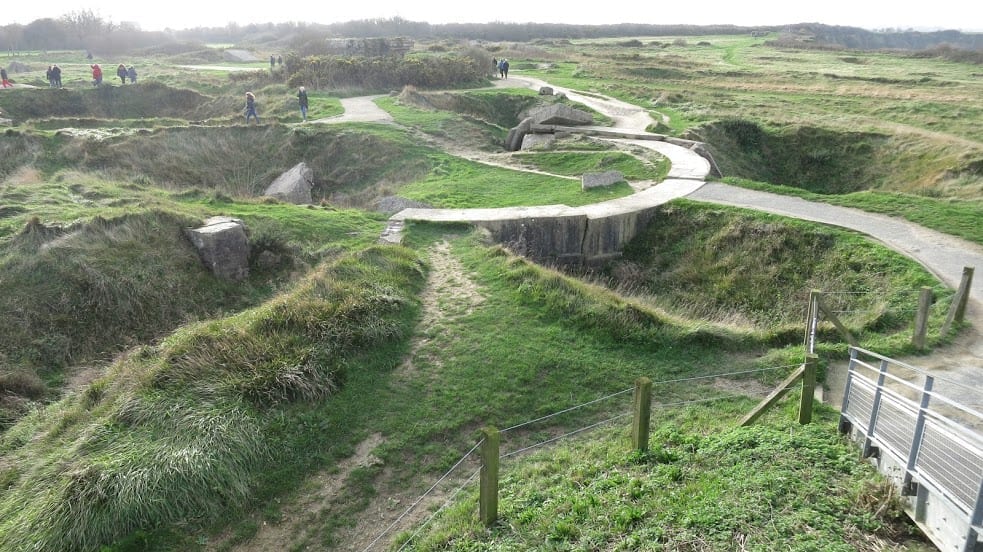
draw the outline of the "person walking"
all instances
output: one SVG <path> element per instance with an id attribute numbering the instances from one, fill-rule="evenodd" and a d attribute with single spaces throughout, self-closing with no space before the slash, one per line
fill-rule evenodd
<path id="1" fill-rule="evenodd" d="M 7 72 L 6 68 L 0 67 L 0 80 L 2 80 L 2 88 L 14 87 L 9 81 Z"/>
<path id="2" fill-rule="evenodd" d="M 498 61 L 498 65 L 497 67 L 500 77 L 500 78 L 504 78 L 504 61 L 505 63 L 504 57 L 503 59 Z"/>
<path id="3" fill-rule="evenodd" d="M 53 65 L 51 70 L 52 78 L 52 83 L 55 88 L 62 88 L 61 73 L 61 68 L 57 64 Z"/>
<path id="4" fill-rule="evenodd" d="M 46 72 L 46 79 L 49 83 L 49 88 L 54 87 L 53 72 L 53 66 L 49 65 Z"/>
<path id="5" fill-rule="evenodd" d="M 125 64 L 119 64 L 117 68 L 117 75 L 121 80 L 121 84 L 125 86 L 127 75 L 127 70 Z"/>
<path id="6" fill-rule="evenodd" d="M 297 95 L 300 109 L 303 121 L 306 122 L 307 120 L 308 102 L 308 98 L 307 93 L 305 87 L 301 86 L 299 90 Z"/>
<path id="7" fill-rule="evenodd" d="M 93 85 L 97 87 L 101 85 L 103 78 L 103 73 L 101 67 L 97 64 L 92 64 L 91 67 L 92 71 Z"/>
<path id="8" fill-rule="evenodd" d="M 137 77 L 137 73 L 134 67 L 132 65 L 127 68 L 127 78 L 129 78 L 131 84 L 132 84 L 136 83 Z"/>
<path id="9" fill-rule="evenodd" d="M 258 115 L 256 111 L 255 104 L 255 99 L 254 95 L 251 91 L 246 93 L 246 123 L 248 124 L 251 116 L 255 118 L 256 123 L 259 123 Z"/>
<path id="10" fill-rule="evenodd" d="M 503 59 L 502 64 L 502 74 L 503 78 L 508 79 L 509 63 L 507 59 Z"/>
<path id="11" fill-rule="evenodd" d="M 272 54 L 271 53 L 270 59 L 270 63 L 271 73 L 272 73 L 275 67 L 276 61 L 276 57 Z"/>

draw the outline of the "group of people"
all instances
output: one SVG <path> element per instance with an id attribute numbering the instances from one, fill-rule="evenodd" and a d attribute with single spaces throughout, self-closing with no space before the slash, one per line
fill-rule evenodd
<path id="1" fill-rule="evenodd" d="M 132 65 L 127 67 L 123 64 L 119 64 L 117 68 L 117 75 L 121 80 L 121 84 L 126 85 L 126 79 L 129 79 L 131 84 L 136 83 L 137 73 L 135 69 Z"/>
<path id="2" fill-rule="evenodd" d="M 62 70 L 57 64 L 53 64 L 48 67 L 46 74 L 46 79 L 49 83 L 49 87 L 54 88 L 62 88 L 61 74 Z"/>
<path id="3" fill-rule="evenodd" d="M 245 113 L 246 123 L 248 124 L 251 118 L 255 120 L 259 124 L 259 118 L 256 109 L 256 99 L 254 94 L 249 90 L 245 95 L 246 102 Z M 309 103 L 306 87 L 300 86 L 297 94 L 298 102 L 302 118 L 306 123 Z"/>
<path id="4" fill-rule="evenodd" d="M 278 55 L 275 56 L 271 54 L 270 58 L 270 62 L 271 72 L 273 71 L 276 65 L 283 66 L 283 60 L 282 56 Z"/>
<path id="5" fill-rule="evenodd" d="M 131 84 L 136 83 L 137 73 L 135 69 L 132 65 L 128 67 L 123 64 L 119 64 L 117 68 L 117 77 L 121 79 L 121 84 L 125 85 L 128 78 Z M 103 80 L 103 72 L 101 66 L 98 64 L 91 64 L 93 86 L 100 86 Z"/>
<path id="6" fill-rule="evenodd" d="M 46 73 L 46 79 L 49 83 L 49 87 L 54 88 L 62 88 L 62 70 L 56 63 L 48 66 Z M 121 79 L 121 83 L 125 84 L 128 78 L 131 84 L 136 82 L 137 76 L 137 72 L 133 66 L 127 66 L 120 64 L 117 69 L 117 76 Z M 101 85 L 103 78 L 102 68 L 97 64 L 90 64 L 93 86 Z M 2 88 L 12 88 L 13 84 L 9 81 L 6 68 L 0 68 L 0 76 L 2 76 Z"/>
<path id="7" fill-rule="evenodd" d="M 508 78 L 509 64 L 508 60 L 504 58 L 500 60 L 493 58 L 493 63 L 495 67 L 498 71 L 501 78 Z"/>

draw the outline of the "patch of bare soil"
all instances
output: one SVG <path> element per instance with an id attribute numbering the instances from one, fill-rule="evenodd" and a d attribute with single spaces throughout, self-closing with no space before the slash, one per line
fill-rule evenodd
<path id="1" fill-rule="evenodd" d="M 476 461 L 470 460 L 422 498 L 421 491 L 397 488 L 392 482 L 394 476 L 391 469 L 386 469 L 377 481 L 378 493 L 354 527 L 337 535 L 340 544 L 336 549 L 348 551 L 384 550 L 398 533 L 420 527 L 434 511 L 444 504 L 476 468 Z M 417 376 L 412 360 L 429 341 L 429 336 L 445 335 L 450 323 L 471 313 L 486 300 L 478 286 L 468 275 L 465 268 L 453 255 L 448 241 L 441 241 L 427 250 L 431 268 L 426 286 L 422 293 L 423 315 L 417 339 L 410 354 L 396 375 L 403 377 Z"/>
<path id="2" fill-rule="evenodd" d="M 411 353 L 400 367 L 398 375 L 406 377 L 416 371 L 412 360 L 421 349 L 429 343 L 429 336 L 443 334 L 450 323 L 473 312 L 485 299 L 479 288 L 467 274 L 462 264 L 452 255 L 448 241 L 441 241 L 430 248 L 428 252 L 429 261 L 431 268 L 426 286 L 421 295 L 423 314 L 419 336 L 415 341 Z"/>
<path id="3" fill-rule="evenodd" d="M 306 541 L 317 526 L 311 521 L 318 519 L 320 513 L 330 508 L 333 502 L 343 495 L 343 490 L 350 475 L 355 469 L 375 465 L 381 462 L 372 452 L 384 441 L 380 434 L 374 434 L 358 445 L 354 455 L 344 460 L 332 469 L 317 473 L 306 482 L 302 490 L 290 503 L 283 506 L 281 519 L 275 523 L 262 521 L 256 534 L 246 542 L 233 546 L 231 550 L 239 552 L 267 552 L 277 550 L 292 550 L 301 545 L 306 550 L 318 549 Z M 209 549 L 224 548 L 224 544 L 231 539 L 231 535 L 225 535 Z"/>
<path id="4" fill-rule="evenodd" d="M 329 550 L 315 538 L 320 525 L 315 521 L 345 499 L 346 482 L 354 469 L 375 465 L 382 462 L 371 453 L 383 442 L 383 436 L 375 434 L 359 445 L 354 455 L 335 466 L 310 477 L 299 492 L 281 507 L 282 516 L 278 522 L 257 521 L 260 525 L 258 533 L 246 542 L 227 548 L 233 537 L 225 534 L 211 546 L 210 550 L 227 549 L 237 552 L 265 552 L 275 550 Z M 386 467 L 376 481 L 378 492 L 353 527 L 339 529 L 334 535 L 334 545 L 329 549 L 347 551 L 384 550 L 397 534 L 419 527 L 438 508 L 445 503 L 476 468 L 476 461 L 469 461 L 423 498 L 421 489 L 407 489 L 396 486 L 394 469 Z M 431 268 L 426 286 L 422 294 L 423 314 L 419 331 L 411 353 L 397 374 L 407 378 L 416 374 L 411 360 L 427 342 L 427 336 L 438 335 L 453 321 L 474 311 L 485 299 L 479 287 L 468 275 L 464 267 L 453 255 L 448 241 L 441 241 L 430 248 L 428 252 Z"/>
<path id="5" fill-rule="evenodd" d="M 760 399 L 766 397 L 774 390 L 774 387 L 768 386 L 754 379 L 745 379 L 739 380 L 722 377 L 713 378 L 712 386 L 717 389 L 732 393 L 739 393 L 752 398 Z"/>

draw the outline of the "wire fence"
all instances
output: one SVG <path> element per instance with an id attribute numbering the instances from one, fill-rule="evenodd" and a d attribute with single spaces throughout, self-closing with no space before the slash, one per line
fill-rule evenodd
<path id="1" fill-rule="evenodd" d="M 369 552 L 398 526 L 443 483 L 449 480 L 452 476 L 484 443 L 481 439 L 429 488 L 407 508 L 361 551 Z M 578 427 L 558 435 L 529 444 L 520 446 L 516 449 L 499 455 L 500 459 L 512 458 L 580 434 L 595 430 L 632 416 L 632 411 L 606 417 L 602 420 Z M 502 434 L 511 433 L 531 426 L 632 393 L 636 388 L 631 387 L 542 416 L 509 426 L 498 433 Z M 797 367 L 799 365 L 782 365 L 763 368 L 681 378 L 653 381 L 651 385 L 668 385 L 720 378 L 726 378 L 786 370 Z M 474 479 L 480 471 L 479 467 L 452 491 L 448 497 L 422 524 L 418 526 L 398 550 L 405 550 L 433 520 L 452 503 L 456 498 Z M 733 399 L 735 395 L 725 395 L 669 402 L 657 402 L 653 399 L 652 406 L 659 408 L 679 408 L 690 405 Z"/>

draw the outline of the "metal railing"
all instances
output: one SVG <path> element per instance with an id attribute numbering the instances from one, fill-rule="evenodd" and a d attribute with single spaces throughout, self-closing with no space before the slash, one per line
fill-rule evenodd
<path id="1" fill-rule="evenodd" d="M 925 491 L 948 502 L 965 522 L 949 529 L 963 532 L 961 549 L 965 552 L 976 550 L 978 539 L 983 531 L 983 436 L 976 428 L 983 427 L 983 414 L 934 390 L 938 381 L 962 387 L 968 386 L 940 378 L 920 369 L 857 347 L 851 347 L 849 367 L 841 410 L 840 430 L 844 433 L 853 433 L 862 439 L 864 458 L 891 456 L 896 464 L 902 468 L 901 480 L 903 493 L 909 497 Z M 969 388 L 973 393 L 983 393 L 983 389 Z"/>

